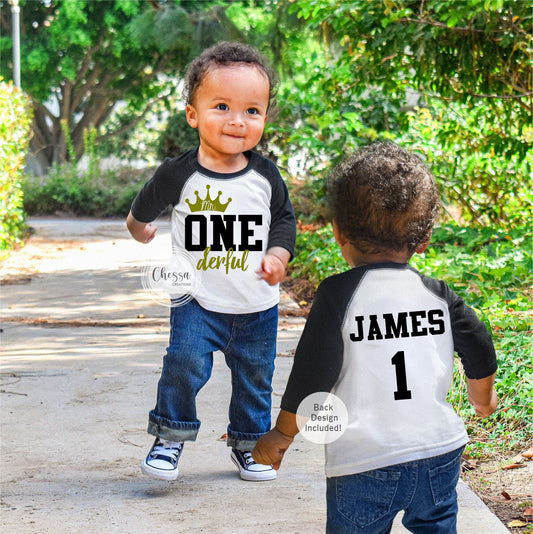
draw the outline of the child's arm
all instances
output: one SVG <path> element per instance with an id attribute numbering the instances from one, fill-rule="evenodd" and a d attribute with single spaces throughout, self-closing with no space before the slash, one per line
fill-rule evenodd
<path id="1" fill-rule="evenodd" d="M 272 464 L 274 469 L 279 469 L 281 462 L 286 451 L 293 441 L 294 437 L 299 431 L 296 422 L 296 414 L 289 412 L 282 409 L 278 416 L 275 428 L 260 438 L 257 443 L 252 452 L 253 459 L 258 463 L 266 465 Z"/>
<path id="2" fill-rule="evenodd" d="M 130 211 L 127 218 L 127 227 L 134 239 L 142 243 L 149 243 L 155 236 L 156 230 L 157 232 L 157 227 L 152 225 L 151 223 L 146 223 L 138 221 L 132 214 L 132 212 Z"/>
<path id="3" fill-rule="evenodd" d="M 258 276 L 266 281 L 270 285 L 274 285 L 280 282 L 284 277 L 288 263 L 291 257 L 291 253 L 283 247 L 275 246 L 268 249 L 262 260 L 261 269 L 257 271 Z"/>
<path id="4" fill-rule="evenodd" d="M 469 402 L 475 407 L 477 415 L 481 417 L 487 417 L 495 411 L 497 406 L 498 400 L 494 387 L 495 373 L 485 378 L 479 379 L 467 379 L 467 389 Z"/>

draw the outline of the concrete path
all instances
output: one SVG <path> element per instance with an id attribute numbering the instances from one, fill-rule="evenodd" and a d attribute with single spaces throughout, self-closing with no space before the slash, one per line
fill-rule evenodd
<path id="1" fill-rule="evenodd" d="M 325 485 L 322 447 L 297 438 L 274 482 L 248 483 L 240 480 L 229 458 L 229 451 L 222 437 L 225 432 L 230 391 L 229 374 L 221 354 L 216 354 L 212 378 L 198 396 L 198 411 L 202 426 L 196 442 L 186 444 L 180 463 L 180 478 L 174 482 L 155 481 L 142 475 L 139 467 L 153 440 L 146 432 L 147 412 L 153 407 L 163 354 L 168 341 L 168 308 L 154 302 L 142 287 L 140 278 L 141 266 L 167 258 L 170 248 L 168 223 L 162 220 L 156 240 L 146 247 L 130 239 L 122 221 L 31 219 L 29 224 L 37 230 L 27 245 L 4 263 L 1 274 L 12 283 L 1 287 L 2 345 L 0 383 L 1 420 L 0 435 L 0 533 L 98 534 L 103 533 L 137 534 L 152 533 L 316 534 L 325 532 Z M 509 532 L 463 483 L 459 484 L 459 534 L 495 534 Z M 279 403 L 292 363 L 292 355 L 305 321 L 281 316 L 273 398 L 273 417 L 277 415 Z M 283 294 L 281 310 L 296 309 L 296 305 Z M 406 532 L 397 520 L 393 532 Z"/>

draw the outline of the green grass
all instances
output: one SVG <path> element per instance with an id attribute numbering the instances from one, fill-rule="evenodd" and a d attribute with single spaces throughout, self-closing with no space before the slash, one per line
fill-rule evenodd
<path id="1" fill-rule="evenodd" d="M 496 380 L 496 390 L 500 399 L 497 411 L 488 419 L 479 419 L 467 400 L 466 381 L 460 365 L 456 364 L 449 400 L 457 409 L 464 421 L 471 438 L 467 450 L 471 456 L 486 457 L 519 449 L 533 438 L 533 383 L 531 291 L 533 280 L 531 236 L 528 227 L 520 227 L 509 230 L 494 227 L 470 228 L 450 223 L 435 228 L 431 244 L 425 254 L 413 256 L 411 264 L 426 275 L 445 280 L 478 314 L 491 330 L 497 351 L 499 367 Z M 297 255 L 292 265 L 292 277 L 306 277 L 316 285 L 324 278 L 348 268 L 333 238 L 331 224 L 308 232 L 299 232 L 297 240 Z"/>

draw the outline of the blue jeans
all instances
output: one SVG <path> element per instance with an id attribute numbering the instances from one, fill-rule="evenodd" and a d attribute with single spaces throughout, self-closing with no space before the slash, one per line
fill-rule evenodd
<path id="1" fill-rule="evenodd" d="M 219 350 L 223 352 L 232 377 L 232 394 L 229 408 L 228 445 L 241 450 L 251 450 L 262 435 L 270 430 L 271 418 L 271 385 L 275 361 L 278 312 L 277 306 L 261 312 L 246 314 L 224 314 L 205 310 L 194 299 L 185 305 L 171 308 L 171 324 L 170 343 L 163 361 L 163 367 L 158 386 L 156 407 L 149 414 L 148 432 L 161 438 L 176 441 L 195 440 L 200 426 L 196 411 L 196 395 L 210 378 L 213 364 L 213 352 Z"/>
<path id="2" fill-rule="evenodd" d="M 385 534 L 391 531 L 394 518 L 400 510 L 404 510 L 402 523 L 410 532 L 424 534 L 456 534 L 457 502 L 456 486 L 459 479 L 461 457 L 464 446 L 454 451 L 434 457 L 390 466 L 359 474 L 327 478 L 327 534 Z"/>

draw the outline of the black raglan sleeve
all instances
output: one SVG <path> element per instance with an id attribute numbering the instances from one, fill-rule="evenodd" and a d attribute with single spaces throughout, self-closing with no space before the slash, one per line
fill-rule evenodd
<path id="1" fill-rule="evenodd" d="M 272 189 L 271 206 L 271 220 L 269 233 L 268 248 L 279 246 L 289 251 L 292 259 L 294 255 L 296 234 L 296 223 L 294 213 L 287 188 L 276 166 L 270 161 L 268 161 L 270 180 Z"/>
<path id="2" fill-rule="evenodd" d="M 166 158 L 157 169 L 151 179 L 147 182 L 134 199 L 131 209 L 132 214 L 136 220 L 146 223 L 154 221 L 165 209 L 170 204 L 175 205 L 178 200 L 184 180 L 188 176 L 187 169 L 187 165 L 188 153 L 183 156 L 172 159 Z"/>
<path id="3" fill-rule="evenodd" d="M 293 365 L 281 403 L 281 408 L 292 413 L 296 413 L 299 405 L 308 395 L 318 392 L 330 392 L 337 381 L 343 364 L 343 354 L 342 323 L 344 318 L 345 306 L 340 302 L 335 302 L 333 295 L 328 289 L 330 279 L 326 279 L 318 288 L 311 310 L 295 353 Z"/>
<path id="4" fill-rule="evenodd" d="M 473 309 L 466 305 L 462 298 L 448 288 L 448 299 L 454 345 L 454 349 L 460 357 L 466 376 L 471 379 L 479 379 L 487 377 L 495 373 L 497 369 L 497 360 L 496 353 L 490 333 L 485 325 L 477 316 Z"/>

